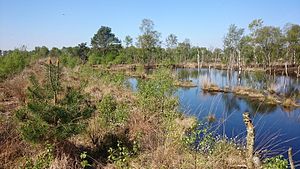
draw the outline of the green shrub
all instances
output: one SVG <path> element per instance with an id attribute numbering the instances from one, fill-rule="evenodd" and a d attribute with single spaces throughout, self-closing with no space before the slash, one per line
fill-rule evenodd
<path id="1" fill-rule="evenodd" d="M 70 68 L 73 68 L 81 63 L 80 58 L 78 57 L 74 57 L 64 54 L 60 56 L 60 60 L 63 65 Z"/>
<path id="2" fill-rule="evenodd" d="M 47 69 L 46 83 L 39 83 L 35 76 L 30 77 L 31 86 L 28 89 L 28 100 L 27 104 L 18 110 L 15 115 L 17 120 L 19 123 L 19 129 L 23 138 L 27 141 L 34 143 L 43 143 L 47 141 L 53 143 L 61 141 L 81 132 L 84 128 L 85 124 L 82 120 L 88 118 L 95 109 L 89 105 L 87 100 L 88 96 L 81 93 L 81 90 L 68 87 L 65 89 L 60 86 L 60 73 L 59 68 L 51 64 Z"/>
<path id="3" fill-rule="evenodd" d="M 288 161 L 285 159 L 284 159 L 282 155 L 278 155 L 280 156 L 277 156 L 270 158 L 265 159 L 263 167 L 265 169 L 287 169 L 288 167 Z"/>
<path id="4" fill-rule="evenodd" d="M 100 53 L 96 52 L 92 52 L 88 57 L 88 62 L 90 65 L 97 64 L 101 64 L 102 60 L 102 55 Z"/>
<path id="5" fill-rule="evenodd" d="M 25 164 L 24 168 L 27 169 L 40 169 L 49 168 L 51 163 L 54 158 L 53 151 L 53 145 L 49 144 L 47 144 L 44 151 L 38 156 L 36 160 L 28 159 L 27 158 Z"/>
<path id="6" fill-rule="evenodd" d="M 128 111 L 126 106 L 122 104 L 118 104 L 115 99 L 110 95 L 106 95 L 102 100 L 97 106 L 97 108 L 100 114 L 99 116 L 100 124 L 109 129 L 113 129 L 118 126 L 122 125 L 127 120 L 128 116 Z"/>
<path id="7" fill-rule="evenodd" d="M 172 109 L 176 107 L 178 105 L 172 106 L 174 107 L 170 106 L 169 102 L 175 91 L 175 87 L 173 84 L 173 79 L 169 70 L 167 69 L 159 69 L 153 74 L 153 78 L 149 80 L 145 80 L 139 81 L 138 86 L 138 91 L 139 103 L 143 108 L 148 110 L 151 112 L 160 112 L 158 111 L 164 112 L 166 109 L 166 107 L 170 107 Z"/>
<path id="8" fill-rule="evenodd" d="M 120 141 L 117 142 L 117 146 L 114 150 L 114 148 L 110 148 L 108 151 L 109 153 L 108 160 L 116 164 L 117 168 L 129 168 L 129 160 L 131 156 L 135 155 L 138 151 L 139 147 L 137 143 L 137 142 L 134 141 L 132 147 L 128 147 L 125 145 Z"/>
<path id="9" fill-rule="evenodd" d="M 29 59 L 28 52 L 24 51 L 14 50 L 14 51 L 3 57 L 0 57 L 0 81 L 5 79 L 11 75 L 17 73 L 21 71 L 28 65 L 30 60 Z"/>

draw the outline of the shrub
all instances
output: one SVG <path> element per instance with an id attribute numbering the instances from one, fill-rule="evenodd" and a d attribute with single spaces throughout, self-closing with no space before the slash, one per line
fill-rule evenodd
<path id="1" fill-rule="evenodd" d="M 28 159 L 26 159 L 26 160 L 24 168 L 39 169 L 49 168 L 51 163 L 54 158 L 53 151 L 53 145 L 49 144 L 47 144 L 44 151 L 38 156 L 36 160 Z"/>
<path id="2" fill-rule="evenodd" d="M 75 89 L 71 87 L 64 89 L 60 86 L 60 71 L 58 67 L 50 64 L 47 68 L 47 72 L 48 72 L 45 84 L 40 84 L 34 75 L 30 77 L 31 86 L 28 89 L 28 96 L 29 100 L 27 104 L 21 108 L 16 113 L 16 118 L 19 123 L 19 129 L 22 135 L 25 140 L 33 143 L 54 142 L 58 142 L 64 140 L 73 135 L 80 133 L 85 125 L 81 120 L 88 118 L 94 110 L 88 103 L 86 99 L 88 96 L 82 94 L 80 89 Z"/>
<path id="3" fill-rule="evenodd" d="M 143 108 L 148 110 L 151 112 L 160 112 L 158 111 L 164 112 L 166 107 L 169 107 L 173 110 L 177 105 L 170 107 L 170 106 L 169 102 L 175 91 L 175 88 L 173 84 L 173 79 L 169 70 L 167 69 L 159 69 L 158 71 L 153 74 L 153 78 L 147 81 L 139 81 L 138 86 L 138 91 L 139 103 Z"/>
<path id="4" fill-rule="evenodd" d="M 78 57 L 73 57 L 66 54 L 64 54 L 60 56 L 61 63 L 65 66 L 71 68 L 73 68 L 81 63 L 80 58 Z"/>
<path id="5" fill-rule="evenodd" d="M 134 155 L 138 152 L 139 147 L 137 143 L 138 142 L 133 142 L 133 146 L 131 147 L 129 147 L 125 145 L 120 141 L 117 141 L 117 146 L 114 150 L 114 148 L 110 148 L 108 151 L 110 155 L 109 154 L 108 159 L 110 162 L 114 162 L 118 168 L 130 168 L 129 165 L 129 158 Z"/>
<path id="6" fill-rule="evenodd" d="M 0 57 L 0 81 L 5 79 L 11 75 L 17 73 L 21 71 L 29 64 L 28 54 L 26 51 L 22 51 L 16 50 L 3 57 Z"/>
<path id="7" fill-rule="evenodd" d="M 97 108 L 100 114 L 99 116 L 100 124 L 101 124 L 105 127 L 103 128 L 113 129 L 116 127 L 121 125 L 127 120 L 128 116 L 128 112 L 126 107 L 122 104 L 117 104 L 116 100 L 110 95 L 106 95 L 102 100 L 97 106 Z"/>
<path id="8" fill-rule="evenodd" d="M 288 167 L 288 161 L 285 159 L 284 159 L 282 155 L 278 155 L 280 156 L 277 156 L 270 158 L 265 159 L 263 167 L 265 169 L 287 169 Z"/>
<path id="9" fill-rule="evenodd" d="M 102 55 L 100 53 L 96 52 L 92 52 L 89 56 L 88 59 L 88 63 L 92 65 L 95 64 L 100 64 L 102 60 Z"/>

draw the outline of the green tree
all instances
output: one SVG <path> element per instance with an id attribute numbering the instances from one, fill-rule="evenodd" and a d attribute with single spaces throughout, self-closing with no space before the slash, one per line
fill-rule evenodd
<path id="1" fill-rule="evenodd" d="M 290 24 L 286 26 L 287 28 L 286 27 L 285 39 L 287 43 L 287 55 L 289 52 L 292 53 L 291 58 L 292 63 L 295 64 L 296 64 L 296 56 L 297 56 L 296 52 L 299 51 L 300 47 L 300 25 L 294 24 Z"/>
<path id="2" fill-rule="evenodd" d="M 189 39 L 185 39 L 183 42 L 179 43 L 178 44 L 177 49 L 179 56 L 179 58 L 177 58 L 177 62 L 183 62 L 188 60 L 186 59 L 190 57 L 190 54 L 191 44 Z"/>
<path id="3" fill-rule="evenodd" d="M 88 103 L 87 99 L 88 97 L 80 92 L 81 91 L 68 86 L 65 90 L 60 84 L 60 69 L 57 65 L 53 65 L 50 60 L 50 65 L 47 65 L 46 79 L 46 83 L 40 83 L 34 75 L 30 77 L 31 86 L 28 89 L 28 101 L 26 105 L 19 109 L 16 113 L 16 117 L 19 123 L 19 129 L 24 139 L 32 143 L 43 143 L 47 142 L 52 143 L 57 143 L 79 133 L 84 129 L 84 124 L 83 120 L 89 117 L 94 110 Z"/>
<path id="4" fill-rule="evenodd" d="M 264 54 L 264 61 L 267 66 L 268 66 L 271 64 L 272 60 L 272 52 L 277 52 L 273 50 L 279 50 L 280 45 L 282 42 L 282 34 L 280 28 L 271 26 L 265 26 L 257 30 L 257 36 L 256 41 L 262 50 L 262 51 Z"/>
<path id="5" fill-rule="evenodd" d="M 143 49 L 143 60 L 149 62 L 153 61 L 154 59 L 152 56 L 152 54 L 156 47 L 159 47 L 161 43 L 159 39 L 160 37 L 160 33 L 154 30 L 154 23 L 152 20 L 148 19 L 143 19 L 140 28 L 141 33 L 142 33 L 138 38 L 138 46 Z"/>
<path id="6" fill-rule="evenodd" d="M 258 30 L 262 28 L 263 24 L 263 20 L 261 19 L 256 19 L 252 21 L 248 26 L 248 27 L 250 31 L 250 38 L 251 38 L 250 40 L 251 44 L 253 47 L 253 54 L 256 66 L 258 63 L 257 50 L 258 44 L 258 40 L 257 42 L 258 36 Z"/>
<path id="7" fill-rule="evenodd" d="M 225 37 L 224 40 L 224 50 L 228 51 L 229 59 L 229 65 L 231 70 L 235 60 L 241 61 L 239 60 L 241 59 L 236 57 L 238 53 L 239 51 L 240 53 L 240 49 L 239 47 L 240 41 L 242 38 L 243 32 L 244 34 L 244 29 L 238 28 L 236 25 L 232 24 L 229 27 L 228 32 Z M 239 54 L 238 56 L 240 56 Z"/>
<path id="8" fill-rule="evenodd" d="M 87 56 L 89 51 L 89 49 L 86 45 L 88 44 L 86 43 L 82 43 L 78 44 L 78 46 L 79 50 L 78 48 L 78 54 L 80 58 L 83 63 L 86 63 L 88 58 Z"/>
<path id="9" fill-rule="evenodd" d="M 126 47 L 127 48 L 133 45 L 133 38 L 131 36 L 127 35 L 125 38 L 124 42 Z"/>
<path id="10" fill-rule="evenodd" d="M 174 34 L 170 34 L 166 39 L 166 44 L 167 48 L 174 49 L 172 48 L 176 48 L 178 41 L 177 36 Z"/>
<path id="11" fill-rule="evenodd" d="M 91 40 L 91 44 L 93 48 L 102 49 L 107 49 L 109 47 L 114 44 L 119 44 L 120 42 L 120 41 L 115 35 L 115 34 L 111 32 L 111 28 L 110 27 L 102 26 L 101 27 L 93 37 Z"/>

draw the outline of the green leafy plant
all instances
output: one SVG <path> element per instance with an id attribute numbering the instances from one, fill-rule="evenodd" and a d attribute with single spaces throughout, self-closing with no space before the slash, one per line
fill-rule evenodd
<path id="1" fill-rule="evenodd" d="M 282 155 L 279 155 L 277 156 L 265 159 L 264 162 L 263 168 L 266 169 L 287 169 L 288 167 L 288 161 L 285 159 L 284 159 Z"/>
<path id="2" fill-rule="evenodd" d="M 150 80 L 144 81 L 139 81 L 138 86 L 138 91 L 139 103 L 143 108 L 148 110 L 152 113 L 161 111 L 162 112 L 167 109 L 165 109 L 167 105 L 169 105 L 168 101 L 173 95 L 175 91 L 175 88 L 173 84 L 173 79 L 169 70 L 167 69 L 161 69 L 157 70 L 153 75 L 153 76 Z"/>
<path id="3" fill-rule="evenodd" d="M 192 128 L 186 132 L 186 136 L 183 139 L 184 144 L 189 148 L 197 152 L 210 153 L 212 152 L 213 148 L 214 145 L 216 141 L 214 136 L 213 135 L 209 130 L 209 126 L 204 123 L 197 122 Z"/>
<path id="4" fill-rule="evenodd" d="M 132 148 L 130 148 L 125 145 L 120 141 L 118 141 L 117 146 L 117 148 L 111 148 L 107 151 L 109 152 L 108 160 L 115 163 L 118 168 L 128 168 L 128 166 L 129 158 L 137 153 L 139 149 L 139 146 L 137 142 L 135 141 L 134 140 Z"/>
<path id="5" fill-rule="evenodd" d="M 88 161 L 87 160 L 87 156 L 88 158 L 87 152 L 82 152 L 80 155 L 81 162 L 80 163 L 83 168 L 88 167 L 92 166 L 91 165 L 91 163 L 90 165 Z"/>
<path id="6" fill-rule="evenodd" d="M 53 149 L 54 149 L 53 145 L 49 144 L 46 144 L 45 149 L 40 155 L 39 154 L 36 160 L 28 159 L 27 158 L 24 167 L 26 169 L 40 169 L 49 168 L 51 163 L 54 158 L 53 153 Z"/>
<path id="7" fill-rule="evenodd" d="M 113 96 L 107 94 L 97 106 L 98 112 L 99 110 L 100 116 L 99 114 L 100 123 L 107 128 L 113 129 L 114 128 L 121 125 L 127 120 L 128 116 L 128 112 L 126 106 L 123 104 L 118 104 Z"/>

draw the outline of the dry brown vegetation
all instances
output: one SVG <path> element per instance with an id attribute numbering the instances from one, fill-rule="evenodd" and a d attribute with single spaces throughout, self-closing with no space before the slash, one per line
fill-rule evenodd
<path id="1" fill-rule="evenodd" d="M 182 142 L 188 131 L 192 129 L 196 122 L 196 118 L 191 118 L 180 115 L 167 123 L 161 121 L 162 115 L 150 112 L 139 105 L 137 96 L 130 91 L 130 89 L 115 84 L 100 77 L 98 71 L 91 68 L 77 67 L 73 69 L 63 69 L 63 84 L 79 87 L 83 87 L 83 91 L 91 96 L 90 100 L 95 107 L 106 95 L 111 95 L 116 101 L 120 105 L 124 104 L 128 106 L 129 116 L 125 123 L 117 125 L 113 128 L 109 129 L 105 126 L 99 125 L 99 113 L 97 109 L 92 116 L 87 122 L 88 124 L 86 130 L 81 134 L 73 137 L 59 144 L 54 147 L 54 155 L 48 167 L 53 169 L 62 168 L 82 168 L 80 154 L 86 151 L 88 155 L 87 159 L 89 164 L 94 168 L 124 168 L 117 163 L 108 160 L 108 151 L 110 147 L 115 147 L 119 139 L 131 150 L 137 140 L 139 151 L 132 155 L 124 162 L 125 167 L 138 168 L 244 168 L 245 164 L 244 149 L 237 144 L 229 142 L 225 139 L 221 139 L 216 141 L 208 154 L 201 152 L 194 151 L 188 145 Z M 29 158 L 34 162 L 38 161 L 44 157 L 45 151 L 42 145 L 32 145 L 22 140 L 12 117 L 15 110 L 26 101 L 25 89 L 28 85 L 27 79 L 30 73 L 35 73 L 40 81 L 43 81 L 43 70 L 42 66 L 45 60 L 42 60 L 33 65 L 15 77 L 2 83 L 1 90 L 5 91 L 1 96 L 1 100 L 6 118 L 2 119 L 0 126 L 0 168 L 13 168 L 24 167 Z M 11 91 L 12 86 L 19 89 L 15 91 Z M 14 101 L 14 106 L 7 103 Z"/>

